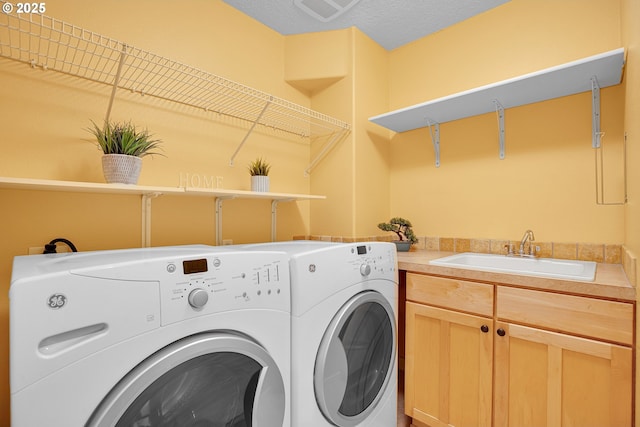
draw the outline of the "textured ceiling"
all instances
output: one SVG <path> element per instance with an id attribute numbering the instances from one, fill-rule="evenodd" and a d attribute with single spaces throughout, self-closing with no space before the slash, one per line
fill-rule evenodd
<path id="1" fill-rule="evenodd" d="M 223 1 L 281 34 L 286 35 L 342 29 L 355 26 L 387 50 L 391 50 L 505 3 L 510 0 L 363 0 L 328 22 L 323 22 L 307 13 L 294 4 L 294 0 L 223 0 Z"/>

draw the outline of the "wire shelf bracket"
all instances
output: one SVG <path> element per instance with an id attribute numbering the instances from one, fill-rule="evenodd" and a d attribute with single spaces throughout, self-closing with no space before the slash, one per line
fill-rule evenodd
<path id="1" fill-rule="evenodd" d="M 234 160 L 237 155 L 254 129 L 256 125 L 257 125 L 269 106 L 271 102 L 271 100 L 265 103 L 264 107 L 256 119 L 253 123 L 245 136 L 234 152 L 230 159 L 229 165 L 232 166 L 234 165 Z"/>
<path id="2" fill-rule="evenodd" d="M 257 124 L 268 130 L 276 130 L 308 139 L 337 135 L 336 142 L 351 132 L 351 125 L 343 121 L 214 74 L 175 61 L 45 15 L 35 14 L 18 14 L 14 12 L 0 14 L 0 57 L 26 63 L 31 67 L 54 71 L 91 81 L 108 85 L 113 87 L 106 115 L 109 119 L 117 90 L 121 89 L 191 107 L 245 122 L 250 126 L 249 131 L 232 157 L 231 162 Z M 0 0 L 0 5 L 4 6 L 8 2 Z"/>
<path id="3" fill-rule="evenodd" d="M 112 90 L 109 101 L 107 111 L 105 117 L 105 123 L 109 123 L 111 113 L 121 74 L 123 65 L 126 57 L 126 45 L 123 44 L 122 51 L 118 65 L 118 68 L 114 80 Z"/>
<path id="4" fill-rule="evenodd" d="M 310 175 L 311 171 L 315 168 L 334 146 L 348 134 L 344 132 L 336 132 L 328 137 L 330 138 L 325 144 L 320 151 L 309 164 L 305 170 L 303 175 L 307 176 Z"/>

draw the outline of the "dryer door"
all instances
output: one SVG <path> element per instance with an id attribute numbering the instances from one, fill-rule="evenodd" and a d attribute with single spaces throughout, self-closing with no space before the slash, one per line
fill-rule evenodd
<path id="1" fill-rule="evenodd" d="M 87 423 L 87 427 L 209 427 L 227 426 L 238 427 L 282 427 L 285 408 L 284 383 L 280 372 L 274 361 L 262 347 L 246 337 L 229 333 L 207 333 L 186 338 L 167 346 L 144 361 L 123 378 L 106 397 Z"/>
<path id="2" fill-rule="evenodd" d="M 378 292 L 366 291 L 355 296 L 342 307 L 333 319 L 322 340 L 316 359 L 314 377 L 314 385 L 317 402 L 324 416 L 335 425 L 345 427 L 357 425 L 369 416 L 384 393 L 392 375 L 395 375 L 396 339 L 396 332 L 394 312 L 388 301 Z"/>

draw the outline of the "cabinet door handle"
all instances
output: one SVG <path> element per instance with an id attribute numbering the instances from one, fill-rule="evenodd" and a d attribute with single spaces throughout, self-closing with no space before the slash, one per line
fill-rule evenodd
<path id="1" fill-rule="evenodd" d="M 505 330 L 501 328 L 500 328 L 498 329 L 497 330 L 497 334 L 502 337 L 503 336 L 507 335 L 506 334 Z"/>
<path id="2" fill-rule="evenodd" d="M 483 333 L 487 333 L 489 331 L 489 327 L 486 325 L 482 325 L 480 329 Z"/>

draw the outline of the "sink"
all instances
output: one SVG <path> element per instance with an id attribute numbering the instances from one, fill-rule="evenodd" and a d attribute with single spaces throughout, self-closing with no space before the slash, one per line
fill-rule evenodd
<path id="1" fill-rule="evenodd" d="M 433 265 L 503 273 L 508 273 L 564 279 L 586 281 L 593 281 L 595 277 L 596 263 L 591 261 L 565 260 L 549 258 L 528 258 L 512 256 L 472 253 L 467 252 L 436 259 L 428 262 Z"/>

